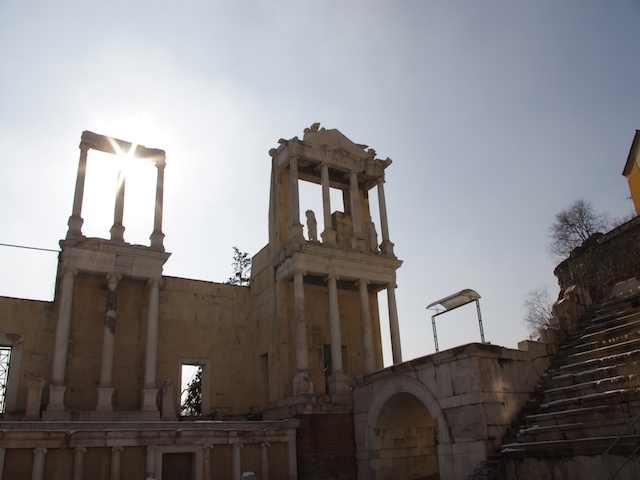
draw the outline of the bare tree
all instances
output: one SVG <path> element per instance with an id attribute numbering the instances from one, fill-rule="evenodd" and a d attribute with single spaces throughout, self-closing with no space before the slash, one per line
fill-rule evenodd
<path id="1" fill-rule="evenodd" d="M 531 339 L 537 338 L 539 330 L 548 326 L 552 315 L 551 311 L 553 303 L 549 295 L 547 286 L 536 288 L 525 295 L 525 300 L 523 306 L 525 310 L 525 315 L 523 319 L 527 327 Z"/>
<path id="2" fill-rule="evenodd" d="M 593 234 L 599 232 L 603 233 L 609 230 L 611 226 L 611 221 L 608 214 L 604 213 L 597 213 L 594 209 L 592 203 L 583 198 L 579 198 L 567 208 L 556 214 L 554 223 L 549 228 L 550 236 L 549 234 L 550 242 L 546 247 L 550 255 L 557 260 L 562 260 L 568 257 L 571 251 L 575 248 L 579 246 Z"/>
<path id="3" fill-rule="evenodd" d="M 233 247 L 234 253 L 232 263 L 234 274 L 224 283 L 242 286 L 250 286 L 251 270 L 251 259 L 248 253 L 242 252 L 236 247 Z"/>

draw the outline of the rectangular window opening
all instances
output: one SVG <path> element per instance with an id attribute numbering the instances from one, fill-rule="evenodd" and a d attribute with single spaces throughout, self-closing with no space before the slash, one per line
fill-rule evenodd
<path id="1" fill-rule="evenodd" d="M 0 346 L 0 413 L 5 413 L 6 407 L 6 400 L 7 386 L 9 375 L 9 369 L 12 349 L 8 346 Z"/>
<path id="2" fill-rule="evenodd" d="M 182 364 L 181 369 L 181 382 L 180 413 L 181 416 L 197 416 L 202 415 L 203 393 L 203 366 L 198 364 Z"/>

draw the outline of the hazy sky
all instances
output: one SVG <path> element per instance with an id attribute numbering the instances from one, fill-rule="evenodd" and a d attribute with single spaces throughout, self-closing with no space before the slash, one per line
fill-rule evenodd
<path id="1" fill-rule="evenodd" d="M 446 1 L 182 1 L 0 1 L 0 242 L 57 249 L 71 211 L 80 136 L 85 129 L 167 151 L 164 230 L 166 249 L 172 253 L 164 274 L 221 282 L 231 276 L 232 245 L 255 255 L 266 243 L 270 162 L 268 152 L 280 138 L 302 137 L 303 129 L 317 121 L 377 150 L 379 158 L 392 158 L 385 185 L 391 238 L 403 266 L 399 269 L 397 299 L 405 360 L 434 352 L 428 303 L 467 287 L 479 291 L 487 341 L 511 347 L 527 337 L 522 306 L 525 293 L 546 284 L 555 297 L 558 287 L 545 246 L 553 215 L 579 197 L 589 198 L 597 209 L 621 217 L 633 208 L 622 172 L 636 127 L 640 127 L 640 4 L 636 1 Z M 55 279 L 56 254 L 0 247 L 0 295 L 51 300 Z M 83 233 L 105 237 L 112 221 L 114 174 L 112 159 L 90 155 Z M 152 223 L 153 170 L 128 183 L 124 239 L 147 245 Z M 474 307 L 468 306 L 437 319 L 441 349 L 480 339 Z M 319 189 L 304 188 L 301 210 L 311 207 L 321 219 Z"/>

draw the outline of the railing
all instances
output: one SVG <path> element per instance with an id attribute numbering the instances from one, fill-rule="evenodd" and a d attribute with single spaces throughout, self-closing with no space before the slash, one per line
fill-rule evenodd
<path id="1" fill-rule="evenodd" d="M 635 423 L 640 417 L 640 413 L 635 416 L 633 420 L 629 423 L 625 429 L 614 441 L 607 449 L 602 456 L 602 458 L 607 457 L 607 464 L 609 475 L 610 480 L 616 477 L 617 475 L 625 466 L 636 454 L 640 449 L 640 443 L 636 448 L 631 454 L 616 471 L 614 474 L 611 474 L 611 466 L 610 459 L 608 456 L 610 451 Z"/>

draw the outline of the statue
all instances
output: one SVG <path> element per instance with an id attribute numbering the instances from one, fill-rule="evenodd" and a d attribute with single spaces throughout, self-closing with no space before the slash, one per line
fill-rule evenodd
<path id="1" fill-rule="evenodd" d="M 367 229 L 371 251 L 378 253 L 380 252 L 378 244 L 378 237 L 374 222 L 370 221 L 366 223 Z"/>
<path id="2" fill-rule="evenodd" d="M 314 212 L 311 210 L 307 210 L 306 212 L 309 241 L 314 242 L 318 242 L 317 231 L 317 221 Z"/>

